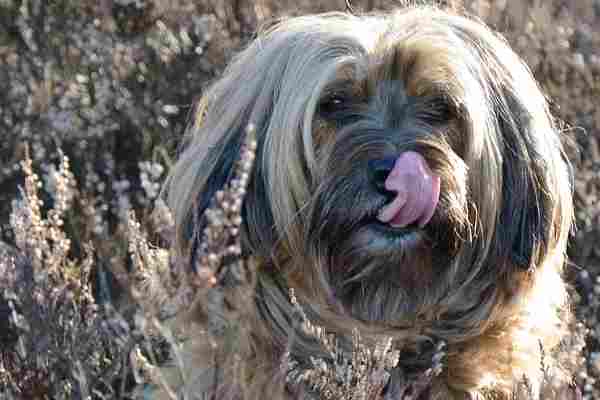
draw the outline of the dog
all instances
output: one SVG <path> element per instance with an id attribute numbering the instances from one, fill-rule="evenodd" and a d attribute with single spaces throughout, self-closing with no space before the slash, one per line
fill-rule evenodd
<path id="1" fill-rule="evenodd" d="M 256 128 L 256 161 L 250 171 L 241 209 L 240 237 L 243 255 L 254 260 L 256 275 L 250 296 L 243 299 L 245 326 L 236 339 L 211 337 L 204 313 L 187 313 L 187 323 L 196 323 L 196 338 L 182 352 L 189 369 L 202 377 L 194 381 L 193 395 L 215 398 L 259 398 L 267 393 L 274 398 L 334 398 L 331 392 L 301 379 L 286 382 L 281 360 L 293 360 L 293 365 L 306 371 L 317 358 L 328 359 L 322 346 L 298 327 L 298 303 L 319 331 L 338 336 L 341 347 L 356 332 L 366 339 L 388 337 L 399 355 L 375 398 L 401 398 L 405 377 L 420 373 L 431 376 L 426 389 L 404 398 L 461 399 L 484 397 L 510 399 L 524 377 L 533 389 L 541 382 L 540 359 L 559 381 L 568 381 L 569 375 L 552 356 L 566 332 L 569 318 L 568 296 L 562 276 L 573 211 L 571 169 L 564 150 L 560 131 L 550 113 L 546 99 L 524 62 L 514 53 L 504 39 L 473 17 L 432 6 L 414 5 L 391 12 L 360 15 L 338 12 L 284 19 L 266 28 L 230 62 L 222 76 L 205 91 L 188 143 L 168 178 L 168 201 L 176 223 L 175 251 L 191 263 L 198 248 L 198 235 L 208 224 L 203 213 L 232 175 L 250 123 Z M 445 344 L 440 370 L 432 376 L 426 360 L 435 342 Z"/>

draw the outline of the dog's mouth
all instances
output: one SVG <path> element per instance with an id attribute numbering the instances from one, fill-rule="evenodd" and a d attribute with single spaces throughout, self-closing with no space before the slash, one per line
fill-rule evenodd
<path id="1" fill-rule="evenodd" d="M 432 172 L 423 156 L 415 152 L 404 152 L 395 162 L 394 166 L 385 181 L 385 189 L 393 194 L 391 201 L 380 208 L 376 219 L 389 229 L 401 233 L 408 229 L 413 231 L 415 227 L 422 228 L 429 223 L 435 212 L 439 201 L 441 178 Z"/>
<path id="2" fill-rule="evenodd" d="M 417 224 L 412 224 L 400 227 L 401 226 L 396 226 L 379 221 L 377 218 L 369 218 L 365 225 L 375 231 L 386 235 L 397 236 L 405 235 L 411 233 L 422 230 L 422 228 Z"/>
<path id="3" fill-rule="evenodd" d="M 313 229 L 328 244 L 334 237 L 334 247 L 340 247 L 341 241 L 349 243 L 355 249 L 394 251 L 400 247 L 405 248 L 429 238 L 433 240 L 437 235 L 439 217 L 434 218 L 439 207 L 441 178 L 433 173 L 422 155 L 411 151 L 403 153 L 396 159 L 385 180 L 385 192 L 365 189 L 363 180 L 357 184 L 351 180 L 341 182 L 333 180 L 329 183 L 334 190 L 328 190 L 330 186 L 321 192 L 325 196 L 334 196 L 331 198 L 319 199 L 321 204 L 335 204 L 337 207 L 322 207 L 313 209 L 317 212 L 312 220 L 316 222 Z M 435 221 L 435 229 L 428 228 Z"/>
<path id="4" fill-rule="evenodd" d="M 410 245 L 414 245 L 423 241 L 431 239 L 431 233 L 426 230 L 426 227 L 421 227 L 415 223 L 400 227 L 381 222 L 374 213 L 373 217 L 365 218 L 361 225 L 363 234 L 367 234 L 363 238 L 367 247 L 372 250 L 388 252 L 398 248 L 398 246 L 404 248 Z"/>

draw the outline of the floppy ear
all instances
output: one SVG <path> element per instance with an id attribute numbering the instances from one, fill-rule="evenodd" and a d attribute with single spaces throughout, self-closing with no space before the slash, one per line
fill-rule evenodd
<path id="1" fill-rule="evenodd" d="M 322 89 L 334 79 L 342 64 L 352 63 L 356 56 L 364 54 L 364 49 L 357 37 L 338 33 L 352 26 L 353 19 L 332 16 L 330 20 L 320 17 L 304 17 L 282 22 L 261 33 L 259 37 L 233 58 L 221 77 L 206 89 L 203 119 L 192 128 L 190 142 L 170 173 L 168 185 L 168 204 L 173 212 L 177 233 L 175 247 L 183 257 L 189 257 L 194 234 L 204 229 L 203 214 L 217 191 L 231 178 L 247 126 L 251 122 L 256 128 L 257 149 L 255 167 L 251 173 L 242 211 L 243 222 L 241 232 L 242 246 L 249 245 L 253 253 L 267 254 L 268 258 L 279 237 L 279 243 L 291 243 L 291 247 L 300 248 L 300 228 L 292 226 L 298 211 L 310 196 L 310 168 L 314 162 L 314 150 L 312 134 L 312 122 Z"/>
<path id="2" fill-rule="evenodd" d="M 245 204 L 256 204 L 254 213 L 270 212 L 260 205 L 270 204 L 260 198 L 265 196 L 264 181 L 256 175 L 262 176 L 262 149 L 280 76 L 281 63 L 273 62 L 265 66 L 272 54 L 279 55 L 275 46 L 267 46 L 268 41 L 253 44 L 236 56 L 224 72 L 221 78 L 208 87 L 198 105 L 195 119 L 190 126 L 185 138 L 184 149 L 171 171 L 165 188 L 168 196 L 168 202 L 174 217 L 176 229 L 175 248 L 181 257 L 194 263 L 196 250 L 206 224 L 204 212 L 210 206 L 217 191 L 221 190 L 233 175 L 248 125 L 254 125 L 258 144 L 255 166 L 251 173 L 242 211 L 244 222 L 240 233 L 243 247 L 245 238 L 246 227 L 259 221 L 255 230 L 260 233 L 266 219 L 255 216 L 243 216 L 249 209 Z M 265 235 L 271 230 L 265 229 Z"/>
<path id="3" fill-rule="evenodd" d="M 198 248 L 202 239 L 203 233 L 207 223 L 205 212 L 208 208 L 212 206 L 217 192 L 223 189 L 229 180 L 233 177 L 235 165 L 240 156 L 241 146 L 243 139 L 242 132 L 237 132 L 226 137 L 221 137 L 214 147 L 214 150 L 208 152 L 202 164 L 198 167 L 208 175 L 202 188 L 195 199 L 191 211 L 192 215 L 187 219 L 185 228 L 187 240 L 191 243 L 190 261 L 192 269 L 196 268 L 198 253 Z"/>
<path id="4" fill-rule="evenodd" d="M 203 233 L 207 225 L 205 212 L 208 208 L 213 206 L 217 192 L 224 189 L 234 176 L 237 164 L 240 159 L 242 151 L 242 146 L 246 140 L 250 123 L 242 123 L 232 132 L 220 137 L 208 150 L 198 168 L 201 174 L 205 175 L 202 186 L 195 197 L 184 227 L 185 231 L 185 239 L 191 244 L 190 253 L 191 268 L 195 268 L 198 255 L 198 248 L 203 237 Z M 265 185 L 262 175 L 262 163 L 255 163 L 250 175 L 242 206 L 242 217 L 241 235 L 243 251 L 256 253 L 260 247 L 260 244 L 272 243 L 272 236 L 270 226 L 272 226 L 272 219 L 269 207 L 260 207 L 261 204 L 267 204 Z M 257 136 L 258 146 L 255 157 L 259 160 L 262 156 L 262 144 L 265 138 Z"/>
<path id="5" fill-rule="evenodd" d="M 466 57 L 465 61 L 475 77 L 474 90 L 465 94 L 465 101 L 476 112 L 469 117 L 478 123 L 477 129 L 483 128 L 483 138 L 476 131 L 472 139 L 477 143 L 484 143 L 484 149 L 488 154 L 471 165 L 481 169 L 473 172 L 480 180 L 472 189 L 475 195 L 481 195 L 480 222 L 490 224 L 481 228 L 491 246 L 486 256 L 510 267 L 526 270 L 541 265 L 554 250 L 564 251 L 572 218 L 572 204 L 569 177 L 569 164 L 564 156 L 558 131 L 550 115 L 545 97 L 525 63 L 508 45 L 506 41 L 488 29 L 466 22 L 459 30 L 460 36 L 468 38 L 468 45 L 473 44 L 472 52 L 473 58 Z M 495 188 L 486 189 L 486 180 L 500 185 L 501 193 L 496 193 Z M 478 107 L 480 102 L 484 102 L 486 111 Z M 498 273 L 508 272 L 501 269 Z"/>
<path id="6" fill-rule="evenodd" d="M 569 207 L 561 203 L 565 201 L 564 194 L 569 165 L 565 160 L 561 149 L 558 134 L 545 110 L 530 110 L 509 92 L 505 91 L 498 101 L 498 125 L 503 138 L 502 187 L 502 206 L 498 226 L 497 255 L 514 265 L 526 270 L 536 267 L 543 261 L 543 257 L 555 246 L 563 226 Z M 542 132 L 540 127 L 545 128 Z"/>

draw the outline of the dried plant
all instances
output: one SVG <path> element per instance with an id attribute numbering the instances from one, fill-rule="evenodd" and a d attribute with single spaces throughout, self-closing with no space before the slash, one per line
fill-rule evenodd
<path id="1" fill-rule="evenodd" d="M 246 139 L 241 149 L 239 161 L 237 161 L 233 179 L 221 190 L 217 192 L 213 201 L 213 205 L 205 210 L 204 215 L 207 225 L 203 232 L 198 249 L 199 255 L 193 268 L 196 273 L 194 284 L 200 287 L 213 286 L 219 283 L 225 285 L 238 285 L 249 282 L 249 278 L 246 274 L 240 239 L 240 228 L 242 221 L 241 210 L 255 156 L 256 147 L 255 126 L 251 124 L 246 128 Z"/>
<path id="2" fill-rule="evenodd" d="M 65 273 L 60 268 L 65 262 L 70 245 L 70 241 L 63 231 L 64 215 L 74 194 L 74 179 L 69 167 L 69 159 L 60 152 L 61 157 L 59 171 L 51 170 L 50 178 L 52 183 L 51 193 L 54 203 L 53 207 L 48 211 L 46 220 L 42 216 L 42 209 L 43 203 L 38 195 L 38 191 L 42 184 L 38 177 L 32 170 L 32 161 L 27 151 L 24 159 L 21 163 L 22 170 L 25 176 L 25 185 L 21 195 L 21 200 L 16 202 L 10 220 L 15 236 L 15 244 L 21 250 L 30 254 L 33 268 L 47 275 L 54 282 L 58 282 L 61 278 L 61 274 Z"/>
<path id="3" fill-rule="evenodd" d="M 146 307 L 146 311 L 162 320 L 172 317 L 178 312 L 190 307 L 195 298 L 197 289 L 203 288 L 218 288 L 227 285 L 249 284 L 247 261 L 242 258 L 239 231 L 241 223 L 241 208 L 254 158 L 256 147 L 254 127 L 250 125 L 247 129 L 247 140 L 242 147 L 233 178 L 224 188 L 216 193 L 213 206 L 204 211 L 207 224 L 199 240 L 197 261 L 189 274 L 186 267 L 172 260 L 167 249 L 154 247 L 148 241 L 133 213 L 129 212 L 128 223 L 129 253 L 133 263 L 131 289 L 135 300 Z M 173 234 L 173 219 L 165 204 L 160 199 L 153 214 L 154 224 L 161 230 Z"/>
<path id="4" fill-rule="evenodd" d="M 52 171 L 50 193 L 53 205 L 44 216 L 42 210 L 44 205 L 38 193 L 42 183 L 33 170 L 31 159 L 27 151 L 21 165 L 25 180 L 21 198 L 14 202 L 10 221 L 15 237 L 16 250 L 12 256 L 0 259 L 1 269 L 11 278 L 6 278 L 2 288 L 2 299 L 7 311 L 6 327 L 10 333 L 0 349 L 0 360 L 3 372 L 0 382 L 0 393 L 9 398 L 45 398 L 62 399 L 87 398 L 92 395 L 113 393 L 112 383 L 123 371 L 118 353 L 124 350 L 103 327 L 103 315 L 92 294 L 90 274 L 95 262 L 94 247 L 90 244 L 85 245 L 83 258 L 77 260 L 70 258 L 70 241 L 64 231 L 65 218 L 77 191 L 69 167 L 69 159 L 62 154 L 58 169 Z"/>
<path id="5" fill-rule="evenodd" d="M 345 350 L 336 334 L 326 332 L 324 328 L 314 324 L 309 320 L 294 294 L 294 290 L 290 288 L 290 300 L 300 320 L 300 327 L 304 334 L 318 341 L 326 352 L 326 357 L 311 357 L 309 366 L 298 360 L 288 351 L 285 355 L 283 362 L 286 369 L 286 383 L 293 386 L 304 384 L 321 398 L 329 400 L 374 400 L 383 398 L 384 391 L 390 379 L 391 372 L 395 367 L 400 374 L 399 365 L 401 351 L 393 348 L 393 340 L 390 336 L 377 339 L 374 344 L 365 341 L 357 328 L 352 331 L 350 351 Z M 397 389 L 396 398 L 403 400 L 416 400 L 431 383 L 432 378 L 442 373 L 445 343 L 440 340 L 436 345 L 430 368 L 405 383 L 403 387 Z"/>
<path id="6" fill-rule="evenodd" d="M 217 340 L 228 327 L 238 329 L 243 325 L 243 313 L 238 310 L 226 309 L 224 299 L 232 292 L 250 294 L 253 288 L 254 280 L 251 260 L 243 259 L 239 231 L 241 223 L 241 208 L 255 156 L 256 147 L 254 126 L 249 124 L 245 141 L 242 145 L 232 178 L 215 196 L 212 206 L 206 210 L 203 217 L 207 221 L 206 226 L 198 240 L 196 263 L 191 269 L 187 263 L 181 263 L 165 249 L 152 246 L 133 213 L 129 213 L 127 235 L 129 242 L 129 252 L 133 267 L 128 285 L 134 299 L 142 308 L 148 325 L 144 332 L 148 334 L 159 334 L 168 339 L 171 354 L 180 370 L 181 387 L 186 388 L 186 380 L 180 347 L 199 333 L 180 327 L 174 333 L 168 328 L 169 320 L 177 315 L 199 307 L 206 309 L 210 334 Z M 140 382 L 146 381 L 151 383 L 167 397 L 175 399 L 180 389 L 168 385 L 156 362 L 147 358 L 139 350 L 132 354 L 132 362 L 141 373 L 136 376 Z M 172 217 L 163 202 L 157 200 L 152 219 L 164 231 L 173 234 Z M 228 353 L 232 349 L 221 349 Z"/>

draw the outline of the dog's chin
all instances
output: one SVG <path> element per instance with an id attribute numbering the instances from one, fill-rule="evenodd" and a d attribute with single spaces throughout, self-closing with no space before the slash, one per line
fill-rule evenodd
<path id="1" fill-rule="evenodd" d="M 334 263 L 331 277 L 336 296 L 352 317 L 365 321 L 391 322 L 410 317 L 411 304 L 431 287 L 435 284 L 434 266 L 443 268 L 440 263 L 432 261 L 436 258 L 434 246 L 428 227 L 420 227 L 416 224 L 403 227 L 396 227 L 375 220 L 366 222 L 358 228 L 345 240 L 331 246 L 337 254 Z"/>
<path id="2" fill-rule="evenodd" d="M 357 250 L 361 249 L 366 255 L 377 258 L 387 256 L 397 260 L 398 256 L 403 258 L 415 251 L 420 251 L 426 248 L 432 248 L 434 245 L 434 238 L 432 234 L 437 230 L 434 226 L 426 226 L 422 227 L 415 223 L 404 226 L 397 226 L 379 221 L 375 218 L 369 218 L 360 225 L 352 234 L 352 246 Z"/>
<path id="3" fill-rule="evenodd" d="M 416 224 L 412 224 L 405 226 L 396 226 L 375 220 L 365 224 L 366 233 L 364 234 L 372 235 L 373 238 L 378 240 L 378 242 L 372 242 L 386 247 L 387 250 L 393 251 L 397 247 L 401 247 L 405 249 L 408 247 L 413 247 L 427 239 L 427 234 L 424 229 Z"/>
<path id="4" fill-rule="evenodd" d="M 332 270 L 336 286 L 341 287 L 371 280 L 392 280 L 400 287 L 410 287 L 414 288 L 416 283 L 420 286 L 429 282 L 431 273 L 431 264 L 430 260 L 433 253 L 434 243 L 429 232 L 429 228 L 422 228 L 415 224 L 402 227 L 392 226 L 373 219 L 364 222 L 343 240 L 331 243 L 331 247 L 335 261 Z"/>

